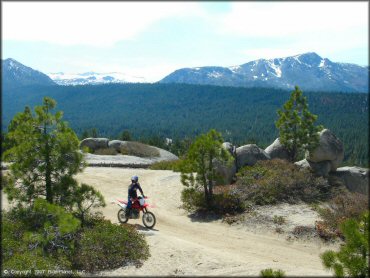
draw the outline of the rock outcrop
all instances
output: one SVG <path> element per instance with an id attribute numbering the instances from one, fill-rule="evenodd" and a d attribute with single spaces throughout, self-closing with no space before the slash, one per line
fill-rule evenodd
<path id="1" fill-rule="evenodd" d="M 216 185 L 224 185 L 231 184 L 234 180 L 237 169 L 236 168 L 235 162 L 233 162 L 229 165 L 227 165 L 224 163 L 217 160 L 213 160 L 214 168 L 215 166 L 215 171 L 218 175 L 219 177 L 216 183 Z"/>
<path id="2" fill-rule="evenodd" d="M 268 160 L 271 158 L 270 157 L 265 151 L 254 144 L 249 144 L 236 148 L 236 153 L 237 169 L 239 169 L 242 167 L 247 165 L 252 166 L 259 160 Z"/>
<path id="3" fill-rule="evenodd" d="M 368 195 L 369 193 L 369 169 L 355 166 L 351 166 L 353 167 L 342 167 L 338 168 L 335 173 L 330 174 L 340 179 L 345 186 L 346 186 L 348 190 L 352 192 L 356 192 Z"/>
<path id="4" fill-rule="evenodd" d="M 120 152 L 122 147 L 126 146 L 127 145 L 127 141 L 113 140 L 112 140 L 108 142 L 108 147 L 115 150 L 115 151 Z"/>
<path id="5" fill-rule="evenodd" d="M 94 152 L 99 149 L 106 149 L 108 148 L 113 149 L 119 154 L 115 155 L 102 155 L 87 153 L 84 154 L 86 161 L 89 166 L 99 166 L 120 167 L 141 168 L 145 168 L 156 162 L 178 160 L 178 157 L 170 152 L 162 149 L 137 142 L 114 140 L 109 141 L 107 138 L 86 138 L 80 142 L 80 148 L 87 147 Z"/>
<path id="6" fill-rule="evenodd" d="M 279 138 L 277 138 L 272 144 L 265 149 L 265 151 L 270 157 L 272 159 L 278 158 L 281 159 L 289 160 L 289 153 L 287 149 L 281 143 Z"/>
<path id="7" fill-rule="evenodd" d="M 109 139 L 105 138 L 85 138 L 87 139 L 83 139 L 80 144 L 80 148 L 87 147 L 91 150 L 94 151 L 98 149 L 101 149 L 108 148 Z"/>
<path id="8" fill-rule="evenodd" d="M 236 151 L 236 147 L 229 142 L 223 142 L 222 147 L 226 150 L 227 150 L 234 159 L 234 161 L 228 165 L 225 163 L 215 159 L 213 161 L 215 168 L 216 173 L 219 175 L 219 179 L 216 184 L 219 185 L 224 185 L 232 183 L 234 181 L 236 172 L 237 170 L 235 162 Z"/>
<path id="9" fill-rule="evenodd" d="M 230 155 L 231 154 L 234 158 L 236 154 L 236 148 L 232 143 L 228 142 L 224 142 L 222 145 L 223 148 L 229 151 Z"/>
<path id="10" fill-rule="evenodd" d="M 330 161 L 322 161 L 317 163 L 309 161 L 305 159 L 302 160 L 297 162 L 293 163 L 301 168 L 308 168 L 312 170 L 315 174 L 319 176 L 328 177 L 331 167 Z"/>
<path id="11" fill-rule="evenodd" d="M 314 151 L 306 153 L 306 157 L 307 161 L 315 163 L 326 161 L 330 161 L 330 171 L 333 172 L 339 167 L 343 160 L 344 156 L 344 149 L 343 144 L 329 129 L 325 129 L 318 133 L 320 137 L 319 140 L 319 145 Z"/>

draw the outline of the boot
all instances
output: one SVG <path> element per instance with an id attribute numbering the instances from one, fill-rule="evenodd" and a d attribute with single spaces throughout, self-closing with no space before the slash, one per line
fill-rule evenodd
<path id="1" fill-rule="evenodd" d="M 130 218 L 131 212 L 131 208 L 126 208 L 125 215 L 127 218 Z"/>

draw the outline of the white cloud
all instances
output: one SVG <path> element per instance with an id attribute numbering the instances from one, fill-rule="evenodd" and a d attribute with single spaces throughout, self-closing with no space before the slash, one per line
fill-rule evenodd
<path id="1" fill-rule="evenodd" d="M 368 2 L 258 2 L 234 2 L 231 11 L 224 17 L 219 19 L 220 31 L 224 33 L 233 34 L 251 37 L 280 37 L 312 32 L 327 32 L 328 36 L 332 32 L 344 32 L 356 28 L 362 28 L 367 31 L 368 25 Z"/>
<path id="2" fill-rule="evenodd" d="M 195 15 L 200 12 L 198 3 L 191 3 L 175 2 L 171 3 L 159 2 L 84 2 L 33 2 L 29 3 L 25 2 L 2 2 L 3 12 L 3 39 L 11 40 L 32 41 L 41 41 L 67 45 L 80 44 L 98 46 L 109 46 L 118 41 L 132 39 L 138 34 L 154 23 L 164 18 L 191 15 Z"/>

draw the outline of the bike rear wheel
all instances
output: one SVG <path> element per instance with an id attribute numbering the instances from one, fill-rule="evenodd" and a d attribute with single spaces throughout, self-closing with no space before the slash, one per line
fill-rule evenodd
<path id="1" fill-rule="evenodd" d="M 130 219 L 126 216 L 126 210 L 124 209 L 120 209 L 118 212 L 117 216 L 120 223 L 128 223 L 126 222 Z"/>
<path id="2" fill-rule="evenodd" d="M 154 214 L 152 212 L 148 212 L 148 211 L 143 213 L 142 219 L 144 226 L 150 229 L 153 228 L 156 223 L 156 219 Z"/>

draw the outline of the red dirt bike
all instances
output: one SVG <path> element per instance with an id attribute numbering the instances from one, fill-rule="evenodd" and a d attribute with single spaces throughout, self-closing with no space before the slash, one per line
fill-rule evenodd
<path id="1" fill-rule="evenodd" d="M 153 213 L 148 211 L 148 207 L 152 207 L 146 202 L 147 197 L 144 198 L 140 197 L 132 201 L 131 210 L 130 216 L 126 216 L 127 201 L 117 199 L 118 203 L 115 203 L 121 207 L 121 208 L 118 212 L 118 219 L 120 223 L 127 223 L 129 219 L 139 219 L 140 213 L 141 210 L 143 212 L 142 221 L 145 227 L 149 228 L 149 229 L 153 228 L 156 223 L 156 219 L 154 214 Z"/>

